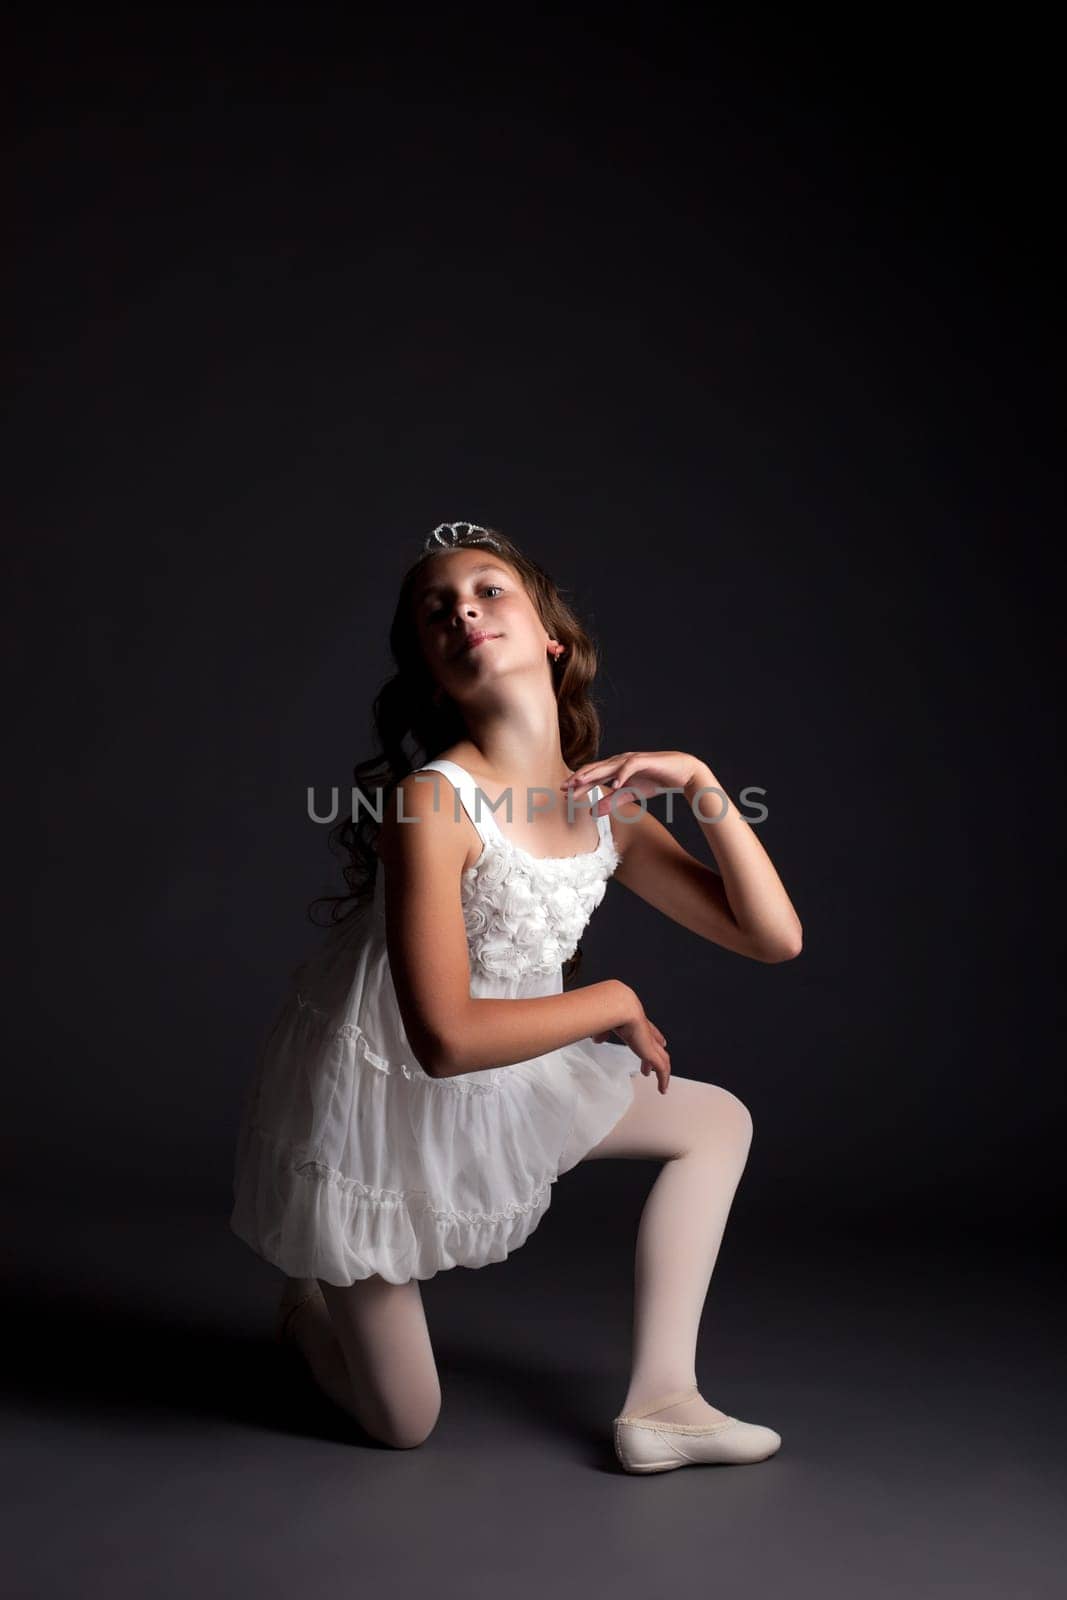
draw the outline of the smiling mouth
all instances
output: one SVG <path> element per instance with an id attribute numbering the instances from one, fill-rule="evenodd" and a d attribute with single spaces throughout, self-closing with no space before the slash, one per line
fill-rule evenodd
<path id="1" fill-rule="evenodd" d="M 487 633 L 478 636 L 469 642 L 464 642 L 457 653 L 462 654 L 469 653 L 483 644 L 499 637 L 499 634 Z"/>

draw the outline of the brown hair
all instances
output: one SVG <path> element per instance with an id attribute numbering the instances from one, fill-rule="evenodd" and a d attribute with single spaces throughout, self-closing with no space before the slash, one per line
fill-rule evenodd
<path id="1" fill-rule="evenodd" d="M 378 750 L 353 768 L 353 783 L 375 805 L 377 791 L 382 791 L 382 808 L 394 803 L 395 789 L 404 777 L 468 735 L 459 709 L 447 696 L 435 700 L 437 684 L 423 654 L 413 618 L 412 602 L 415 582 L 426 561 L 446 547 L 425 549 L 404 574 L 389 635 L 390 650 L 397 669 L 380 689 L 373 703 L 372 718 Z M 491 546 L 518 572 L 548 634 L 567 648 L 551 668 L 558 709 L 561 754 L 571 770 L 596 758 L 601 734 L 600 717 L 590 689 L 599 663 L 597 647 L 551 577 L 499 530 L 487 528 L 488 540 L 474 531 L 446 548 Z M 345 852 L 349 858 L 342 871 L 349 892 L 318 897 L 307 908 L 312 922 L 316 906 L 332 905 L 329 923 L 334 924 L 371 899 L 380 862 L 374 847 L 381 826 L 364 806 L 356 823 L 349 814 L 331 829 L 328 846 L 335 855 Z M 563 969 L 565 982 L 577 972 L 581 957 L 581 945 Z M 415 746 L 413 757 L 404 746 L 408 739 Z"/>

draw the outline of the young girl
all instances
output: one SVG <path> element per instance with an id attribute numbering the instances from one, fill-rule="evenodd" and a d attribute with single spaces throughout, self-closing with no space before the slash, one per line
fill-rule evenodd
<path id="1" fill-rule="evenodd" d="M 628 983 L 613 979 L 563 990 L 578 968 L 578 941 L 611 876 L 700 937 L 760 962 L 780 962 L 800 952 L 801 923 L 766 852 L 698 757 L 671 750 L 597 757 L 600 726 L 590 695 L 597 651 L 548 576 L 501 533 L 463 522 L 435 529 L 404 578 L 389 638 L 397 669 L 374 703 L 381 756 L 356 768 L 357 778 L 380 774 L 377 791 L 358 785 L 358 816 L 336 832 L 350 852 L 346 895 L 319 950 L 296 970 L 245 1097 L 237 1148 L 232 1230 L 287 1276 L 275 1332 L 300 1348 L 320 1389 L 374 1437 L 401 1449 L 424 1442 L 437 1422 L 442 1395 L 418 1283 L 442 1270 L 499 1262 L 525 1242 L 550 1204 L 553 1182 L 583 1159 L 662 1158 L 637 1234 L 632 1362 L 628 1389 L 614 1427 L 615 1452 L 626 1471 L 657 1472 L 689 1464 L 761 1461 L 780 1447 L 780 1435 L 715 1408 L 699 1392 L 695 1374 L 698 1325 L 732 1201 L 753 1137 L 749 1110 L 729 1089 L 672 1075 L 665 1039 Z M 673 789 L 693 803 L 717 869 L 691 855 L 646 808 L 647 798 Z M 406 738 L 429 758 L 416 766 L 405 751 Z"/>

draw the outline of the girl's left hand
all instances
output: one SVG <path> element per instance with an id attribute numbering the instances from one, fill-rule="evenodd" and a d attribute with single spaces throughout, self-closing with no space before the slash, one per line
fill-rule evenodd
<path id="1" fill-rule="evenodd" d="M 594 815 L 602 815 L 608 810 L 613 796 L 625 794 L 631 797 L 647 799 L 671 789 L 684 791 L 686 783 L 702 774 L 710 779 L 710 772 L 706 765 L 690 754 L 676 751 L 630 752 L 583 765 L 560 787 L 562 792 L 577 795 L 596 784 L 606 791 L 591 809 Z"/>

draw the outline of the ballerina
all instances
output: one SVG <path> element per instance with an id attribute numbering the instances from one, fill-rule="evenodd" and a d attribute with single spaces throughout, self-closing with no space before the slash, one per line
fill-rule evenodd
<path id="1" fill-rule="evenodd" d="M 802 925 L 767 853 L 703 760 L 680 750 L 597 756 L 600 724 L 591 695 L 597 648 L 548 575 L 500 531 L 456 522 L 436 528 L 404 577 L 389 637 L 397 668 L 374 702 L 380 753 L 355 769 L 360 784 L 377 774 L 381 809 L 341 823 L 334 835 L 351 857 L 325 940 L 294 972 L 246 1093 L 238 1136 L 231 1228 L 286 1276 L 275 1330 L 301 1351 L 322 1391 L 375 1438 L 401 1449 L 426 1442 L 440 1413 L 441 1389 L 419 1284 L 439 1271 L 504 1261 L 537 1227 L 559 1178 L 581 1161 L 614 1157 L 663 1160 L 640 1217 L 636 1248 L 630 1383 L 613 1426 L 616 1454 L 625 1471 L 651 1473 L 691 1464 L 762 1461 L 781 1446 L 780 1434 L 715 1408 L 700 1393 L 695 1374 L 698 1325 L 732 1201 L 752 1144 L 752 1115 L 731 1089 L 672 1074 L 666 1039 L 628 983 L 615 979 L 575 987 L 581 936 L 612 877 L 698 937 L 764 964 L 792 959 L 801 951 Z M 718 868 L 696 858 L 647 809 L 647 799 L 667 791 L 686 797 Z M 428 758 L 416 767 L 403 748 L 408 739 Z"/>

